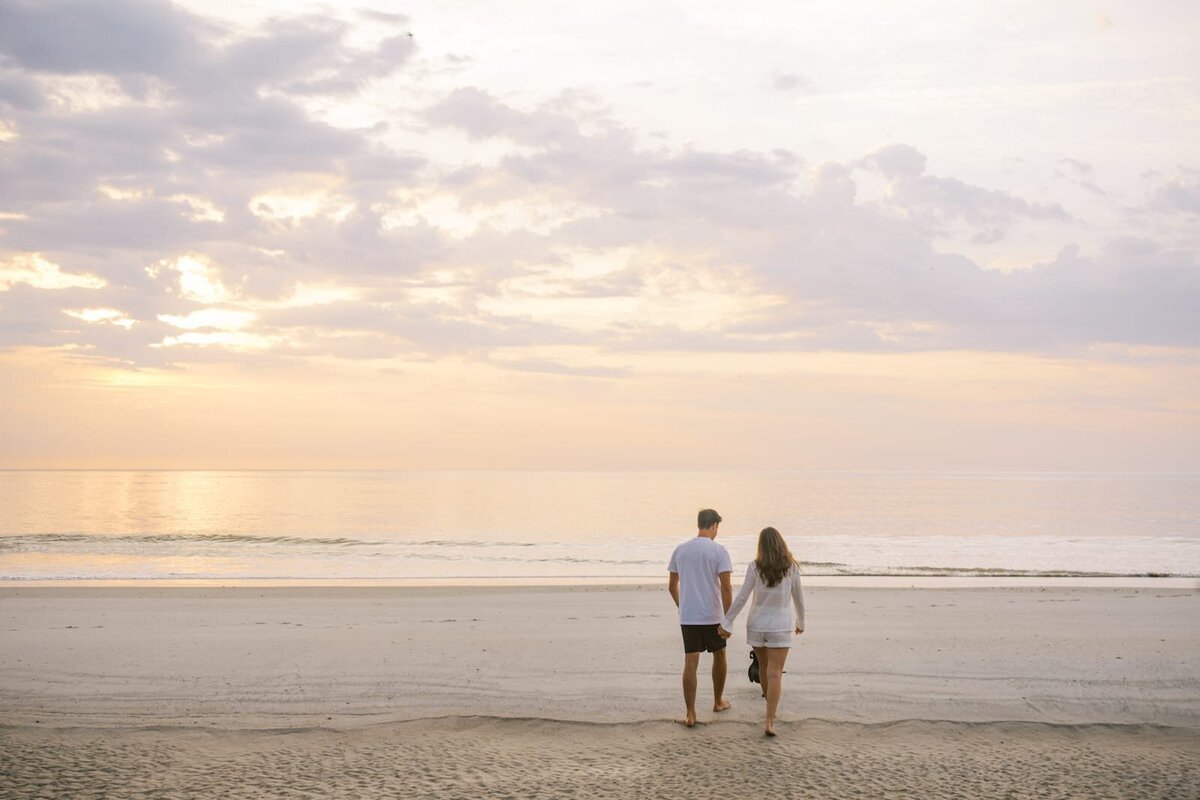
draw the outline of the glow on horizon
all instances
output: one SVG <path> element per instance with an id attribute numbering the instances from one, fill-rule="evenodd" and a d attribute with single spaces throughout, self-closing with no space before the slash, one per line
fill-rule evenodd
<path id="1" fill-rule="evenodd" d="M 6 372 L 19 377 L 26 391 L 5 397 L 4 410 L 25 420 L 25 432 L 10 435 L 10 443 L 36 445 L 36 453 L 0 463 L 2 467 L 142 468 L 662 469 L 1008 469 L 1119 470 L 1192 469 L 1192 442 L 1180 433 L 1179 420 L 1200 413 L 1195 399 L 1200 367 L 1168 374 L 1134 363 L 1102 369 L 1091 364 L 999 354 L 947 353 L 905 356 L 815 354 L 801 358 L 681 356 L 640 357 L 630 372 L 630 361 L 598 354 L 575 372 L 546 372 L 544 364 L 564 361 L 563 353 L 498 355 L 496 367 L 442 361 L 411 363 L 391 368 L 337 360 L 256 369 L 227 363 L 192 366 L 187 372 L 113 370 L 74 362 L 72 353 L 48 354 L 24 350 L 4 356 Z M 1163 399 L 1152 407 L 1131 402 L 1148 393 Z M 79 442 L 88 441 L 94 455 L 80 455 Z"/>

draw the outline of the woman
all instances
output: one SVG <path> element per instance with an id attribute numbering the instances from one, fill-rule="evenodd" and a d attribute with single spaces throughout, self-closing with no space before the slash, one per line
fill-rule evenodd
<path id="1" fill-rule="evenodd" d="M 765 735 L 775 736 L 774 722 L 781 694 L 783 668 L 792 643 L 793 632 L 801 635 L 804 630 L 804 609 L 799 569 L 781 534 L 774 527 L 766 527 L 760 533 L 755 560 L 748 566 L 745 579 L 718 631 L 723 638 L 730 637 L 734 622 L 752 592 L 753 598 L 747 622 L 747 641 L 755 652 L 760 669 L 760 679 L 766 701 Z M 790 606 L 795 608 L 795 617 Z"/>

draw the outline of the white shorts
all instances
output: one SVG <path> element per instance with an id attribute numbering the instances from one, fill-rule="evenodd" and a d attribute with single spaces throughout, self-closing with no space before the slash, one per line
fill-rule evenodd
<path id="1" fill-rule="evenodd" d="M 772 631 L 768 632 L 747 630 L 747 643 L 752 647 L 785 648 L 791 648 L 793 640 L 793 631 Z"/>

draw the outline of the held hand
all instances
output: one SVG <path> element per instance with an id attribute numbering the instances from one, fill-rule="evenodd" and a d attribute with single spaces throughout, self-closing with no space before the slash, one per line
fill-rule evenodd
<path id="1" fill-rule="evenodd" d="M 805 630 L 803 626 L 796 626 L 794 632 L 795 634 L 800 635 L 798 634 L 803 634 Z"/>
<path id="2" fill-rule="evenodd" d="M 726 630 L 722 627 L 718 625 L 718 634 L 722 639 L 727 639 L 731 637 L 731 632 Z"/>

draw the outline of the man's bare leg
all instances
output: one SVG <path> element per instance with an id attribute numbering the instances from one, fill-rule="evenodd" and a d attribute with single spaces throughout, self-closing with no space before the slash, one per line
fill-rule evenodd
<path id="1" fill-rule="evenodd" d="M 723 648 L 713 653 L 712 679 L 713 683 L 714 699 L 713 712 L 720 712 L 731 707 L 731 703 L 724 698 L 723 694 L 727 672 L 727 660 L 726 656 L 727 648 Z"/>
<path id="2" fill-rule="evenodd" d="M 685 658 L 682 681 L 686 710 L 686 717 L 683 723 L 686 727 L 693 727 L 696 722 L 695 702 L 697 691 L 697 672 L 701 654 L 697 653 L 686 653 Z"/>

